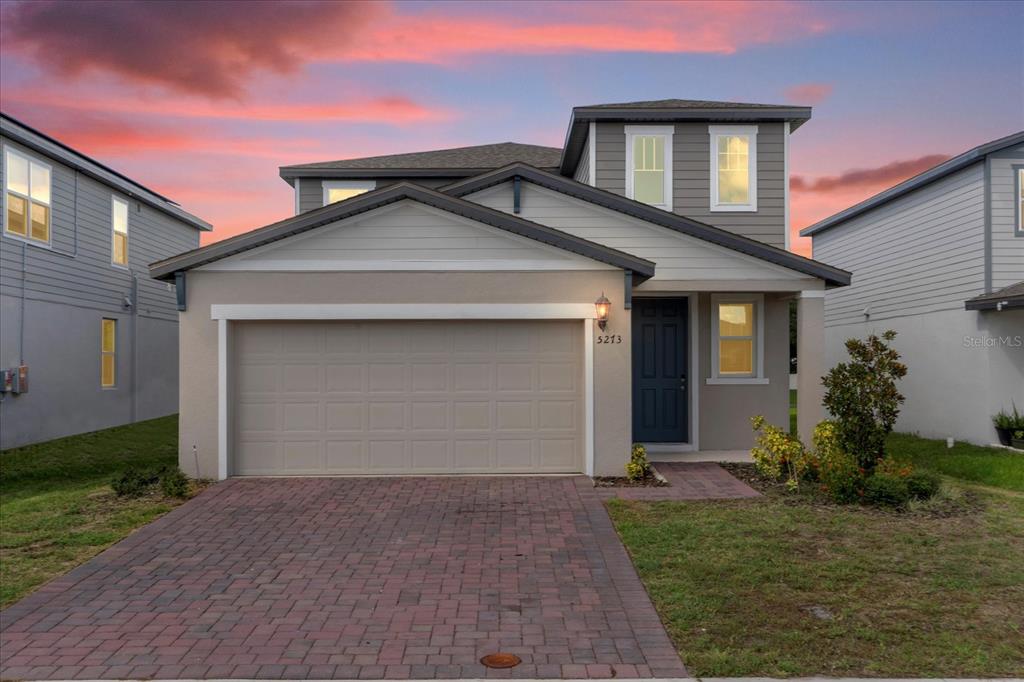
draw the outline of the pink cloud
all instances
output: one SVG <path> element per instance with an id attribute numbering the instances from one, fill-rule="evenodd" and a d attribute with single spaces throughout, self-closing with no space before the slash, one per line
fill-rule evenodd
<path id="1" fill-rule="evenodd" d="M 813 105 L 821 103 L 831 95 L 833 88 L 832 84 L 824 83 L 806 83 L 792 86 L 786 89 L 784 93 L 786 100 L 791 102 L 808 105 Z"/>
<path id="2" fill-rule="evenodd" d="M 825 193 L 851 189 L 888 187 L 920 173 L 948 159 L 949 155 L 931 154 L 914 159 L 895 161 L 877 168 L 849 170 L 834 176 L 824 176 L 809 180 L 800 175 L 793 175 L 790 180 L 790 187 L 793 192 Z"/>

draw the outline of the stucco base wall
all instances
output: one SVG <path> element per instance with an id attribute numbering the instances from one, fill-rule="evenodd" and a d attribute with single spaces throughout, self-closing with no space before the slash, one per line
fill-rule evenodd
<path id="1" fill-rule="evenodd" d="M 134 320 L 136 338 L 133 345 L 133 319 L 129 312 L 114 314 L 92 309 L 25 299 L 23 323 L 20 298 L 3 295 L 0 299 L 0 367 L 11 367 L 23 364 L 29 367 L 29 392 L 17 395 L 4 394 L 0 407 L 0 450 L 172 414 L 178 409 L 177 323 L 139 316 Z M 117 371 L 115 388 L 105 389 L 100 386 L 100 345 L 101 321 L 103 317 L 118 319 Z"/>
<path id="2" fill-rule="evenodd" d="M 826 366 L 830 367 L 847 359 L 844 340 L 892 329 L 898 333 L 893 346 L 901 353 L 909 374 L 899 385 L 906 398 L 895 428 L 899 431 L 916 433 L 931 438 L 953 438 L 980 444 L 991 444 L 997 439 L 990 417 L 1000 409 L 1009 409 L 1013 401 L 1020 410 L 1024 410 L 1024 310 L 978 312 L 961 310 L 951 310 L 899 318 L 828 327 L 826 331 Z"/>

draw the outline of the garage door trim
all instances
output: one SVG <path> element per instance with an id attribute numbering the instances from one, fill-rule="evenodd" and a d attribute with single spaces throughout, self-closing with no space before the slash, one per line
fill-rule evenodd
<path id="1" fill-rule="evenodd" d="M 233 320 L 546 320 L 580 320 L 584 329 L 584 429 L 585 473 L 592 477 L 594 465 L 594 392 L 593 332 L 595 309 L 593 304 L 569 303 L 549 303 L 543 304 L 211 304 L 211 318 L 218 322 L 218 480 L 228 478 L 229 443 L 228 394 L 229 378 L 229 322 Z"/>

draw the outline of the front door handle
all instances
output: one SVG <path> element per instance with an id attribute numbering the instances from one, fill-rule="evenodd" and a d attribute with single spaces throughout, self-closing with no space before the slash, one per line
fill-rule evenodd
<path id="1" fill-rule="evenodd" d="M 685 375 L 680 377 L 680 384 L 681 390 L 686 390 L 687 380 L 686 376 Z"/>

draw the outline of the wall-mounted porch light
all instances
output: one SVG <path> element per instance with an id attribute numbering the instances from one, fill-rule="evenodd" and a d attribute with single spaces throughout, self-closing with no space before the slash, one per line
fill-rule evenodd
<path id="1" fill-rule="evenodd" d="M 595 303 L 596 317 L 599 327 L 603 332 L 606 328 L 609 315 L 611 302 L 610 302 L 603 293 Z"/>

